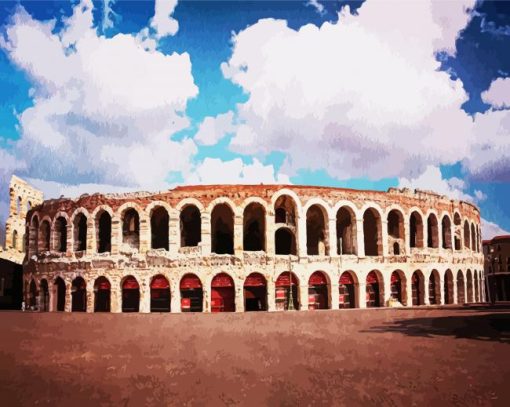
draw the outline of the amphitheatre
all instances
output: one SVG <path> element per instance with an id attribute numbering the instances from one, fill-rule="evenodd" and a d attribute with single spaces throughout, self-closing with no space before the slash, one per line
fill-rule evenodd
<path id="1" fill-rule="evenodd" d="M 23 281 L 26 307 L 43 311 L 128 312 L 226 312 L 333 309 L 470 303 L 484 300 L 483 255 L 481 251 L 480 213 L 474 205 L 426 191 L 391 188 L 386 192 L 308 186 L 262 185 L 222 185 L 184 186 L 156 193 L 86 194 L 76 199 L 60 198 L 29 204 L 20 189 L 11 188 L 11 211 L 26 219 L 26 230 L 16 230 L 27 249 L 24 264 Z"/>

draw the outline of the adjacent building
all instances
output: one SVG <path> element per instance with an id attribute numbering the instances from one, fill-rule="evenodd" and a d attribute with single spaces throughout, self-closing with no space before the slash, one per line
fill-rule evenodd
<path id="1" fill-rule="evenodd" d="M 486 280 L 485 282 L 490 302 L 501 301 L 510 301 L 510 235 L 497 236 L 490 240 L 483 241 L 483 251 L 485 260 L 484 267 Z"/>

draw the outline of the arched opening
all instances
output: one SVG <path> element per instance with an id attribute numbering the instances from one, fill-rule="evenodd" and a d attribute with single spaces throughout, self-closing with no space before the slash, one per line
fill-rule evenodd
<path id="1" fill-rule="evenodd" d="M 401 255 L 401 248 L 405 247 L 404 242 L 404 220 L 403 216 L 401 212 L 395 209 L 394 209 L 389 212 L 387 217 L 388 233 L 388 246 L 393 249 L 392 254 L 395 255 Z"/>
<path id="2" fill-rule="evenodd" d="M 421 215 L 417 211 L 412 211 L 410 218 L 410 247 L 415 248 L 423 248 L 423 223 Z"/>
<path id="3" fill-rule="evenodd" d="M 437 270 L 433 270 L 430 275 L 429 280 L 429 304 L 434 305 L 440 304 L 440 278 L 439 274 Z"/>
<path id="4" fill-rule="evenodd" d="M 453 275 L 452 271 L 448 269 L 445 273 L 444 280 L 444 294 L 445 304 L 453 304 L 454 302 L 453 279 Z"/>
<path id="5" fill-rule="evenodd" d="M 97 249 L 98 253 L 104 253 L 111 252 L 111 240 L 112 220 L 111 216 L 108 212 L 103 210 L 100 213 L 96 219 L 97 241 Z"/>
<path id="6" fill-rule="evenodd" d="M 167 211 L 164 207 L 158 207 L 152 210 L 150 222 L 151 224 L 151 249 L 160 249 L 169 250 L 169 215 Z"/>
<path id="7" fill-rule="evenodd" d="M 49 290 L 48 283 L 46 279 L 42 279 L 40 283 L 40 310 L 44 312 L 50 311 L 49 310 Z"/>
<path id="8" fill-rule="evenodd" d="M 297 253 L 296 244 L 296 240 L 294 234 L 291 229 L 284 227 L 280 227 L 275 233 L 275 251 L 276 255 L 296 255 Z"/>
<path id="9" fill-rule="evenodd" d="M 308 291 L 309 301 L 309 310 L 322 309 L 329 309 L 329 289 L 327 279 L 325 274 L 320 271 L 316 271 L 310 276 L 309 281 L 309 287 Z"/>
<path id="10" fill-rule="evenodd" d="M 196 206 L 192 205 L 188 205 L 180 212 L 181 247 L 196 247 L 201 241 L 201 215 L 199 210 Z"/>
<path id="11" fill-rule="evenodd" d="M 135 277 L 131 276 L 127 276 L 124 280 L 122 284 L 122 312 L 139 312 L 140 292 L 139 285 Z"/>
<path id="12" fill-rule="evenodd" d="M 211 221 L 212 252 L 218 254 L 234 254 L 234 214 L 232 210 L 228 205 L 223 203 L 215 206 L 212 212 Z"/>
<path id="13" fill-rule="evenodd" d="M 140 225 L 139 214 L 134 208 L 130 208 L 123 212 L 122 221 L 122 238 L 123 244 L 135 250 L 139 250 L 140 232 Z"/>
<path id="14" fill-rule="evenodd" d="M 476 270 L 474 273 L 474 278 L 475 296 L 475 302 L 480 302 L 479 293 L 478 276 Z"/>
<path id="15" fill-rule="evenodd" d="M 38 294 L 36 284 L 33 278 L 30 282 L 29 287 L 28 306 L 30 310 L 34 310 L 37 309 L 37 296 Z"/>
<path id="16" fill-rule="evenodd" d="M 336 228 L 338 241 L 337 242 L 337 254 L 341 255 L 346 254 L 357 254 L 356 237 L 357 234 L 356 229 L 356 224 L 355 215 L 351 208 L 343 206 L 339 209 L 336 216 Z"/>
<path id="17" fill-rule="evenodd" d="M 29 230 L 30 235 L 29 244 L 29 250 L 35 254 L 39 253 L 39 222 L 37 217 L 33 217 Z"/>
<path id="18" fill-rule="evenodd" d="M 292 304 L 292 309 L 297 310 L 299 309 L 299 299 L 298 294 L 299 282 L 295 274 L 287 271 L 280 274 L 275 283 L 275 294 L 276 308 L 278 311 L 289 310 L 289 305 Z M 292 295 L 292 302 L 291 300 Z"/>
<path id="19" fill-rule="evenodd" d="M 244 283 L 244 293 L 245 311 L 267 311 L 267 286 L 265 277 L 259 273 L 251 273 L 246 279 Z"/>
<path id="20" fill-rule="evenodd" d="M 370 208 L 365 211 L 363 218 L 363 228 L 364 236 L 365 252 L 365 256 L 377 256 L 382 255 L 381 221 L 380 217 L 376 210 L 372 208 Z"/>
<path id="21" fill-rule="evenodd" d="M 461 219 L 459 213 L 455 213 L 454 216 L 454 226 L 455 224 L 454 231 L 454 242 L 455 250 L 460 251 L 461 249 L 461 243 L 462 241 L 461 236 L 462 232 L 461 223 Z"/>
<path id="22" fill-rule="evenodd" d="M 22 203 L 21 197 L 18 197 L 16 201 L 16 214 L 21 215 L 21 211 Z"/>
<path id="23" fill-rule="evenodd" d="M 296 225 L 296 205 L 293 198 L 287 195 L 282 195 L 276 200 L 274 209 L 275 211 L 275 223 L 277 224 L 281 223 L 294 226 Z"/>
<path id="24" fill-rule="evenodd" d="M 72 299 L 71 308 L 72 312 L 86 312 L 87 302 L 86 285 L 85 280 L 81 277 L 76 277 L 72 282 L 71 291 L 71 295 Z"/>
<path id="25" fill-rule="evenodd" d="M 227 273 L 220 273 L 214 277 L 211 283 L 211 312 L 235 312 L 235 288 L 233 279 Z"/>
<path id="26" fill-rule="evenodd" d="M 474 224 L 471 224 L 471 247 L 472 251 L 476 251 L 476 237 Z"/>
<path id="27" fill-rule="evenodd" d="M 404 305 L 408 305 L 405 303 L 407 302 L 403 292 L 404 288 L 405 280 L 403 284 L 403 273 L 399 271 L 395 271 L 391 274 L 390 287 L 390 294 L 392 299 L 395 300 Z"/>
<path id="28" fill-rule="evenodd" d="M 15 229 L 13 232 L 12 239 L 12 248 L 16 250 L 18 245 L 18 233 Z"/>
<path id="29" fill-rule="evenodd" d="M 339 308 L 356 308 L 355 288 L 355 284 L 353 276 L 350 272 L 346 271 L 341 276 L 339 280 Z"/>
<path id="30" fill-rule="evenodd" d="M 196 275 L 192 274 L 187 274 L 182 277 L 180 283 L 181 305 L 181 312 L 202 312 L 203 308 L 203 292 L 202 285 L 200 279 Z"/>
<path id="31" fill-rule="evenodd" d="M 459 270 L 457 274 L 457 292 L 458 304 L 462 304 L 466 303 L 465 293 L 464 280 L 463 274 L 461 270 Z"/>
<path id="32" fill-rule="evenodd" d="M 94 300 L 94 312 L 110 312 L 111 308 L 111 285 L 107 278 L 102 276 L 95 280 L 94 287 L 94 291 L 95 295 Z"/>
<path id="33" fill-rule="evenodd" d="M 446 215 L 444 215 L 442 219 L 442 247 L 445 249 L 450 249 L 452 248 L 451 227 L 451 223 L 450 218 Z"/>
<path id="34" fill-rule="evenodd" d="M 412 305 L 415 306 L 424 305 L 424 277 L 421 271 L 416 270 L 413 274 L 411 279 L 412 301 Z"/>
<path id="35" fill-rule="evenodd" d="M 250 203 L 245 209 L 243 215 L 243 247 L 244 251 L 266 251 L 265 236 L 265 232 L 266 228 L 265 223 L 265 211 L 262 205 L 258 203 Z"/>
<path id="36" fill-rule="evenodd" d="M 41 221 L 40 232 L 39 252 L 46 252 L 50 250 L 50 224 L 48 220 Z"/>
<path id="37" fill-rule="evenodd" d="M 467 219 L 464 223 L 464 247 L 468 249 L 470 248 L 470 230 L 468 222 L 467 223 Z"/>
<path id="38" fill-rule="evenodd" d="M 61 277 L 57 277 L 55 280 L 54 285 L 54 291 L 56 295 L 56 311 L 65 311 L 66 286 L 64 281 Z"/>
<path id="39" fill-rule="evenodd" d="M 381 282 L 379 281 L 379 277 L 375 271 L 371 271 L 367 276 L 366 281 L 366 304 L 367 308 L 377 307 L 381 307 L 381 295 L 382 297 Z"/>
<path id="40" fill-rule="evenodd" d="M 87 247 L 87 218 L 83 213 L 79 213 L 75 218 L 73 223 L 74 231 L 74 248 L 73 248 L 75 252 L 85 251 Z"/>
<path id="41" fill-rule="evenodd" d="M 169 283 L 165 276 L 161 275 L 156 275 L 152 280 L 150 286 L 150 312 L 170 312 L 170 288 Z"/>
<path id="42" fill-rule="evenodd" d="M 324 209 L 318 205 L 313 205 L 307 210 L 306 217 L 307 245 L 307 254 L 310 255 L 323 255 L 321 256 L 329 255 L 329 246 L 326 228 L 327 219 L 327 215 Z"/>
<path id="43" fill-rule="evenodd" d="M 434 213 L 433 215 L 432 213 L 428 216 L 427 223 L 427 229 L 428 233 L 427 246 L 431 248 L 437 248 L 439 247 L 438 240 L 438 223 L 437 218 Z"/>
<path id="44" fill-rule="evenodd" d="M 473 283 L 472 274 L 470 269 L 468 269 L 466 274 L 467 286 L 467 302 L 473 302 Z"/>
<path id="45" fill-rule="evenodd" d="M 55 238 L 54 236 L 57 251 L 63 253 L 67 251 L 67 220 L 63 217 L 57 217 L 55 224 Z"/>

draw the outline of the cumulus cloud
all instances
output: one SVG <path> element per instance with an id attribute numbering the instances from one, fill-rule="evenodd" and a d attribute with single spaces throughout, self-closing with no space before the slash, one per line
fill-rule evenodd
<path id="1" fill-rule="evenodd" d="M 232 111 L 226 112 L 228 113 L 218 115 L 214 117 L 209 116 L 204 119 L 200 125 L 198 130 L 194 138 L 196 142 L 202 145 L 213 145 L 226 135 L 234 132 L 236 128 L 232 121 L 234 116 Z"/>
<path id="2" fill-rule="evenodd" d="M 237 105 L 239 126 L 230 146 L 232 150 L 243 153 L 282 151 L 290 157 L 284 164 L 284 172 L 292 176 L 298 168 L 326 169 L 331 175 L 340 179 L 367 176 L 375 179 L 394 176 L 412 178 L 424 172 L 427 167 L 454 163 L 468 155 L 472 141 L 472 120 L 460 107 L 468 99 L 460 80 L 452 80 L 447 73 L 440 71 L 435 52 L 454 48 L 456 35 L 468 20 L 465 3 L 452 2 L 438 9 L 434 2 L 388 2 L 368 1 L 359 10 L 359 16 L 354 16 L 345 11 L 336 23 L 325 23 L 319 28 L 313 25 L 306 25 L 297 31 L 288 27 L 285 21 L 270 19 L 261 20 L 233 37 L 233 54 L 222 66 L 224 76 L 241 87 L 249 96 L 247 102 Z"/>
<path id="3" fill-rule="evenodd" d="M 482 218 L 481 220 L 482 234 L 482 239 L 487 240 L 491 239 L 496 236 L 502 235 L 506 235 L 510 234 L 510 233 L 503 229 L 498 225 L 495 223 L 489 221 Z"/>
<path id="4" fill-rule="evenodd" d="M 172 36 L 176 34 L 179 28 L 178 21 L 173 18 L 172 15 L 177 4 L 177 0 L 155 0 L 155 14 L 151 21 L 150 25 L 155 30 L 157 38 L 161 38 L 167 36 Z"/>
<path id="5" fill-rule="evenodd" d="M 488 90 L 482 93 L 482 99 L 487 103 L 491 105 L 496 108 L 510 108 L 510 78 L 498 78 L 492 82 Z"/>
<path id="6" fill-rule="evenodd" d="M 186 180 L 188 184 L 257 184 L 261 183 L 268 184 L 291 184 L 288 176 L 281 174 L 275 174 L 275 168 L 271 165 L 265 165 L 256 159 L 250 164 L 246 164 L 239 158 L 228 161 L 223 161 L 220 159 L 206 158 L 194 171 Z"/>
<path id="7" fill-rule="evenodd" d="M 164 186 L 164 180 L 170 171 L 187 171 L 191 170 L 190 157 L 196 153 L 196 144 L 190 139 L 176 141 L 171 139 L 172 134 L 190 125 L 185 113 L 187 101 L 199 94 L 191 73 L 191 63 L 188 53 L 166 55 L 157 51 L 146 50 L 136 36 L 121 34 L 108 38 L 97 34 L 93 26 L 92 1 L 84 0 L 74 8 L 73 15 L 65 20 L 61 31 L 56 30 L 54 21 L 42 22 L 34 19 L 20 6 L 6 28 L 6 35 L 1 45 L 11 61 L 28 75 L 33 85 L 33 105 L 19 115 L 21 139 L 16 143 L 13 154 L 26 165 L 23 175 L 71 185 L 84 184 L 117 185 L 124 188 L 139 188 L 158 189 Z"/>

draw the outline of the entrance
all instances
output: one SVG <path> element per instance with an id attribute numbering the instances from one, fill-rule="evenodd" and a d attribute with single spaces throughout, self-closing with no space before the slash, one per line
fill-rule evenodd
<path id="1" fill-rule="evenodd" d="M 299 310 L 298 291 L 299 284 L 296 277 L 293 273 L 287 272 L 283 272 L 278 278 L 275 284 L 276 288 L 275 290 L 276 310 L 289 310 L 289 302 L 291 290 L 292 290 L 292 296 L 293 300 L 292 303 L 295 310 Z"/>
<path id="2" fill-rule="evenodd" d="M 139 308 L 140 294 L 139 285 L 136 279 L 132 276 L 128 276 L 124 281 L 122 285 L 122 312 L 139 312 Z"/>
<path id="3" fill-rule="evenodd" d="M 96 281 L 94 287 L 95 296 L 94 307 L 94 312 L 110 312 L 110 300 L 111 286 L 108 280 L 104 277 L 99 277 Z"/>
<path id="4" fill-rule="evenodd" d="M 40 305 L 41 311 L 45 312 L 49 311 L 49 290 L 47 280 L 43 279 L 41 282 L 40 287 L 41 285 L 40 292 L 40 297 L 41 295 L 40 301 Z"/>
<path id="5" fill-rule="evenodd" d="M 244 283 L 244 291 L 245 311 L 267 311 L 267 289 L 266 280 L 262 274 L 258 273 L 251 273 L 246 279 Z"/>
<path id="6" fill-rule="evenodd" d="M 366 304 L 367 308 L 376 307 L 380 307 L 380 288 L 378 279 L 376 274 L 373 270 L 367 275 L 366 286 Z"/>
<path id="7" fill-rule="evenodd" d="M 151 312 L 170 312 L 170 289 L 168 281 L 163 275 L 158 275 L 153 278 L 150 286 L 151 290 Z"/>
<path id="8" fill-rule="evenodd" d="M 349 272 L 345 272 L 340 276 L 339 287 L 339 308 L 355 308 L 355 298 L 354 281 L 352 276 Z"/>
<path id="9" fill-rule="evenodd" d="M 56 311 L 65 311 L 65 306 L 66 288 L 65 283 L 62 278 L 58 277 L 57 277 L 54 284 L 56 293 Z"/>
<path id="10" fill-rule="evenodd" d="M 323 272 L 317 271 L 310 276 L 308 293 L 309 297 L 309 310 L 320 309 L 329 309 L 328 292 L 328 285 L 327 280 Z"/>
<path id="11" fill-rule="evenodd" d="M 224 273 L 220 273 L 213 278 L 211 285 L 211 312 L 235 312 L 235 292 L 234 283 L 232 279 L 228 274 Z"/>
<path id="12" fill-rule="evenodd" d="M 200 280 L 196 275 L 192 274 L 186 274 L 181 280 L 180 284 L 181 302 L 181 312 L 202 312 L 203 308 L 203 291 L 202 286 Z"/>
<path id="13" fill-rule="evenodd" d="M 411 280 L 412 288 L 412 304 L 413 306 L 422 305 L 422 299 L 421 301 L 422 296 L 421 289 L 421 278 L 419 273 L 415 272 L 412 276 L 412 282 Z"/>
<path id="14" fill-rule="evenodd" d="M 392 273 L 391 278 L 391 283 L 390 287 L 391 297 L 395 300 L 396 300 L 402 304 L 402 287 L 400 275 L 396 271 Z"/>
<path id="15" fill-rule="evenodd" d="M 72 297 L 72 312 L 86 312 L 86 305 L 87 307 L 86 298 L 86 284 L 83 278 L 79 277 L 73 280 L 72 285 L 71 291 Z"/>

